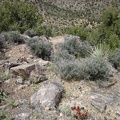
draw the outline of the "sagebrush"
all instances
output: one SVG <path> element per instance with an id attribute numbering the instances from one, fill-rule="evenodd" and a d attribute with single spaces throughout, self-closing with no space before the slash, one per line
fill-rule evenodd
<path id="1" fill-rule="evenodd" d="M 52 45 L 49 41 L 45 40 L 41 40 L 36 38 L 31 38 L 28 43 L 28 45 L 32 50 L 35 55 L 45 60 L 50 60 L 52 51 Z"/>

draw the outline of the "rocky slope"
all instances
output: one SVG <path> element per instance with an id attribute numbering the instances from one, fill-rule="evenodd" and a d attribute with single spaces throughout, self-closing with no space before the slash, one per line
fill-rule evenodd
<path id="1" fill-rule="evenodd" d="M 45 61 L 41 59 L 34 56 L 29 48 L 24 44 L 23 45 L 19 45 L 11 47 L 11 49 L 5 52 L 6 57 L 7 55 L 7 60 L 0 60 L 0 74 L 0 89 L 3 89 L 4 91 L 5 100 L 0 101 L 0 108 L 4 111 L 7 118 L 13 117 L 16 120 L 76 120 L 73 116 L 74 111 L 70 110 L 72 106 L 77 106 L 84 107 L 85 110 L 88 110 L 88 117 L 84 120 L 120 120 L 120 71 L 115 70 L 114 74 L 110 77 L 108 81 L 98 83 L 93 81 L 84 80 L 76 81 L 66 81 L 61 79 L 60 75 L 56 73 L 53 69 L 51 61 Z M 52 42 L 53 46 L 54 45 L 64 40 L 64 36 L 60 36 L 48 39 Z M 23 57 L 27 58 L 27 61 L 18 61 L 19 57 Z M 1 79 L 5 80 L 1 85 Z M 83 119 L 78 119 L 79 120 Z"/>

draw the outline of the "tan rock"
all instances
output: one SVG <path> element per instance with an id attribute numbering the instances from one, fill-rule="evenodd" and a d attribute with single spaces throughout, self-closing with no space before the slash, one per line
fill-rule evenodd
<path id="1" fill-rule="evenodd" d="M 22 65 L 15 67 L 11 68 L 12 73 L 16 76 L 20 76 L 25 79 L 29 78 L 31 71 L 35 69 L 35 64 L 24 64 L 26 65 Z"/>

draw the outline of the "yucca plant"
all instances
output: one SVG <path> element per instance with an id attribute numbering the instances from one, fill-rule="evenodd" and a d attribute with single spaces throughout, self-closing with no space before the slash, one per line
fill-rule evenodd
<path id="1" fill-rule="evenodd" d="M 107 61 L 108 61 L 109 53 L 110 50 L 108 45 L 104 44 L 99 44 L 99 45 L 92 47 L 91 46 L 91 51 L 89 52 L 88 50 L 88 53 L 90 56 L 91 57 L 100 59 L 101 58 Z"/>

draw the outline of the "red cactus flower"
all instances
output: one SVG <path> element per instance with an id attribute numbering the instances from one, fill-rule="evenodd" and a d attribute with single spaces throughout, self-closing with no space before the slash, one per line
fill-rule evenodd
<path id="1" fill-rule="evenodd" d="M 74 115 L 75 119 L 77 116 L 75 113 Z"/>
<path id="2" fill-rule="evenodd" d="M 86 116 L 84 115 L 86 114 L 81 114 L 82 117 Z"/>
<path id="3" fill-rule="evenodd" d="M 78 114 L 80 115 L 80 110 L 78 110 L 77 113 Z"/>
<path id="4" fill-rule="evenodd" d="M 76 106 L 72 107 L 76 110 Z"/>
<path id="5" fill-rule="evenodd" d="M 87 112 L 86 114 L 85 112 L 84 116 L 88 116 Z"/>
<path id="6" fill-rule="evenodd" d="M 80 110 L 80 108 L 81 107 L 77 106 L 77 110 Z"/>

